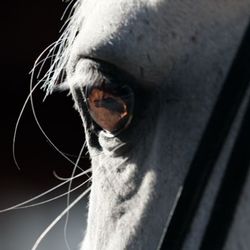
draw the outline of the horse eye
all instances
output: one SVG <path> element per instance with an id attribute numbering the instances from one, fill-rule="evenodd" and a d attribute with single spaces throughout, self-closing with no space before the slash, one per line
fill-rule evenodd
<path id="1" fill-rule="evenodd" d="M 90 115 L 96 124 L 102 128 L 103 130 L 112 134 L 116 134 L 126 128 L 130 124 L 132 117 L 133 113 L 134 99 L 134 95 L 132 90 L 129 86 L 125 85 L 119 86 L 101 84 L 100 86 L 92 86 L 88 87 L 86 94 L 87 104 Z"/>

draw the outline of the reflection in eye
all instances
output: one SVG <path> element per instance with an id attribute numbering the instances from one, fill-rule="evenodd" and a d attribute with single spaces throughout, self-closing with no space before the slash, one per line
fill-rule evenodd
<path id="1" fill-rule="evenodd" d="M 98 125 L 104 130 L 113 134 L 117 134 L 122 130 L 126 128 L 130 124 L 132 117 L 134 102 L 134 95 L 132 90 L 129 86 L 123 85 L 118 87 L 113 85 L 108 87 L 104 84 L 101 84 L 101 86 L 92 86 L 87 89 L 87 103 L 90 115 L 97 125 Z"/>

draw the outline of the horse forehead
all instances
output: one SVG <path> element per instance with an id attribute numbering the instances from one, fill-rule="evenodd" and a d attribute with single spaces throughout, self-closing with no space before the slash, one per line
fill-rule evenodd
<path id="1" fill-rule="evenodd" d="M 156 83 L 163 82 L 176 64 L 179 64 L 178 60 L 186 56 L 192 54 L 192 46 L 198 49 L 197 42 L 200 42 L 200 50 L 210 49 L 209 46 L 202 45 L 202 39 L 204 44 L 214 43 L 213 40 L 221 30 L 222 23 L 231 15 L 237 16 L 237 7 L 233 7 L 232 1 L 228 1 L 225 6 L 215 1 L 205 1 L 199 2 L 192 0 L 183 1 L 143 0 L 118 0 L 92 1 L 88 0 L 83 2 L 82 7 L 82 16 L 83 20 L 81 28 L 72 50 L 72 58 L 87 57 L 98 59 L 114 64 L 130 73 L 143 82 L 147 81 Z"/>
<path id="2" fill-rule="evenodd" d="M 153 0 L 149 1 L 143 0 L 107 0 L 105 1 L 86 1 L 82 6 L 83 23 L 73 48 L 72 54 L 72 58 L 85 57 L 89 57 L 102 60 L 116 65 L 124 69 L 143 81 L 148 80 L 154 82 L 160 82 L 165 76 L 166 72 L 173 67 L 173 58 L 177 56 L 179 40 L 176 38 L 176 34 L 185 37 L 184 33 L 179 31 L 178 20 L 182 14 L 178 10 L 180 3 L 166 4 L 166 1 L 158 0 Z M 193 29 L 181 27 L 185 30 L 185 34 Z M 182 8 L 188 10 L 189 6 L 185 4 Z M 192 21 L 192 17 L 188 20 Z M 190 11 L 183 11 L 188 13 Z"/>

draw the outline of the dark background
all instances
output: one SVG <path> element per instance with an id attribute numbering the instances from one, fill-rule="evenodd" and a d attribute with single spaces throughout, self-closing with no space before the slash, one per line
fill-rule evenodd
<path id="1" fill-rule="evenodd" d="M 50 146 L 38 128 L 32 115 L 30 105 L 27 106 L 19 124 L 16 141 L 16 155 L 20 170 L 15 166 L 12 154 L 12 142 L 15 125 L 22 106 L 29 92 L 30 71 L 35 60 L 44 49 L 59 37 L 59 31 L 64 22 L 59 20 L 67 5 L 60 0 L 49 0 L 23 1 L 2 1 L 0 9 L 1 13 L 1 34 L 0 38 L 1 44 L 1 58 L 0 62 L 1 76 L 1 105 L 0 162 L 0 210 L 11 206 L 37 195 L 60 183 L 53 174 L 53 170 L 62 177 L 69 177 L 73 167 Z M 45 93 L 38 89 L 34 95 L 36 111 L 42 126 L 50 138 L 62 151 L 77 156 L 84 141 L 84 135 L 80 118 L 76 111 L 72 108 L 73 104 L 72 98 L 65 93 L 57 93 L 47 98 L 45 102 L 41 102 Z M 46 227 L 66 206 L 65 198 L 52 203 L 23 210 L 17 210 L 5 213 L 0 213 L 0 250 L 27 250 L 31 248 L 35 240 Z M 48 249 L 61 250 L 65 249 L 63 238 L 63 223 L 62 221 L 38 249 Z M 69 231 L 74 235 L 69 237 L 73 246 L 79 243 L 83 231 L 81 218 L 78 213 L 83 214 L 83 210 L 79 204 L 79 209 L 71 213 L 73 218 L 70 220 Z M 88 159 L 83 159 L 79 164 L 86 169 L 89 165 Z M 65 191 L 66 189 L 61 189 L 49 196 L 52 197 Z M 72 160 L 77 160 L 73 155 Z"/>

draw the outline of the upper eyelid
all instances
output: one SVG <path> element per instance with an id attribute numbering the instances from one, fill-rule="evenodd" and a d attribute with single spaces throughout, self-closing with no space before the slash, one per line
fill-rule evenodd
<path id="1" fill-rule="evenodd" d="M 98 64 L 94 61 L 90 59 L 86 58 L 82 58 L 84 59 L 80 59 L 76 64 L 74 72 L 71 75 L 70 73 L 69 81 L 69 85 L 71 85 L 73 87 L 83 87 L 87 86 L 90 82 L 102 81 L 103 77 L 103 75 L 99 68 Z"/>
<path id="2" fill-rule="evenodd" d="M 118 68 L 116 66 L 98 59 L 86 58 L 82 58 L 76 63 L 75 67 L 74 72 L 73 72 L 69 74 L 68 84 L 72 87 L 84 87 L 89 85 L 87 84 L 98 82 L 108 81 L 112 82 L 113 80 L 121 82 L 128 83 L 135 82 L 129 74 Z"/>
<path id="3" fill-rule="evenodd" d="M 82 72 L 82 74 L 80 74 L 81 72 L 79 73 L 75 73 L 75 74 L 65 78 L 67 80 L 63 81 L 59 82 L 61 83 L 55 84 L 54 83 L 53 88 L 52 92 L 63 91 L 67 91 L 71 89 L 73 86 L 73 88 L 78 87 L 84 87 L 88 82 L 95 81 L 99 81 L 97 80 L 101 79 L 100 74 L 98 74 L 98 77 L 94 78 L 88 74 Z"/>

